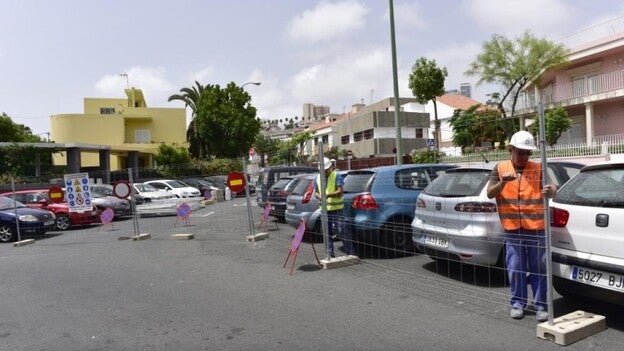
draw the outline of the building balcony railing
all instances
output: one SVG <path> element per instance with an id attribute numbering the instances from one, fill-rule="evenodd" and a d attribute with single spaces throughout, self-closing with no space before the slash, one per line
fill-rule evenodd
<path id="1" fill-rule="evenodd" d="M 596 101 L 606 98 L 605 94 L 610 93 L 608 97 L 624 96 L 624 70 L 619 70 L 589 77 L 567 83 L 549 85 L 542 89 L 542 96 L 545 109 L 556 105 L 566 106 Z M 537 101 L 535 93 L 529 93 L 527 92 L 519 98 L 515 109 L 518 114 L 534 113 L 537 109 Z"/>

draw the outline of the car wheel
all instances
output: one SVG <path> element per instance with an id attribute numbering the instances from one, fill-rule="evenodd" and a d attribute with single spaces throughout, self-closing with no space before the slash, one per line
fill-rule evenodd
<path id="1" fill-rule="evenodd" d="M 414 254 L 415 248 L 412 238 L 411 219 L 405 215 L 400 217 L 396 217 L 387 222 L 382 228 L 383 238 L 385 241 L 385 250 L 393 250 L 397 257 Z"/>
<path id="2" fill-rule="evenodd" d="M 56 223 L 57 229 L 62 231 L 66 230 L 71 226 L 71 222 L 69 216 L 66 214 L 58 214 Z"/>
<path id="3" fill-rule="evenodd" d="M 13 228 L 10 225 L 6 224 L 0 224 L 0 242 L 5 243 L 13 241 L 16 239 Z"/>

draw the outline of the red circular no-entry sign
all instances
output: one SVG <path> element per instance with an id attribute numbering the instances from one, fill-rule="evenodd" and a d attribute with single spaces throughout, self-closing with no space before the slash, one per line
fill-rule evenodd
<path id="1" fill-rule="evenodd" d="M 60 203 L 64 201 L 64 193 L 63 189 L 59 186 L 54 185 L 56 186 L 52 186 L 49 190 L 48 193 L 50 200 L 54 203 Z"/>
<path id="2" fill-rule="evenodd" d="M 228 175 L 227 180 L 227 185 L 233 193 L 238 193 L 244 190 L 246 182 L 244 174 L 240 172 L 232 172 Z"/>

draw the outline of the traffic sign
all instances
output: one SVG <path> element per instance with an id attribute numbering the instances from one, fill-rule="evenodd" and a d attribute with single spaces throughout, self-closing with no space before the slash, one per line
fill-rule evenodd
<path id="1" fill-rule="evenodd" d="M 60 203 L 64 201 L 64 193 L 63 189 L 59 186 L 55 185 L 50 188 L 48 192 L 48 195 L 50 199 L 53 203 Z"/>
<path id="2" fill-rule="evenodd" d="M 427 146 L 435 146 L 435 139 L 431 138 L 428 138 L 426 142 L 427 144 Z"/>
<path id="3" fill-rule="evenodd" d="M 244 174 L 240 172 L 232 172 L 228 175 L 227 180 L 227 184 L 230 189 L 233 193 L 238 193 L 244 190 L 246 182 Z"/>
<path id="4" fill-rule="evenodd" d="M 249 150 L 249 155 L 250 157 L 254 157 L 256 153 L 254 148 L 252 146 Z"/>
<path id="5" fill-rule="evenodd" d="M 123 180 L 119 181 L 118 181 L 113 184 L 113 194 L 117 197 L 121 199 L 126 199 L 130 196 L 131 190 L 129 183 Z"/>
<path id="6" fill-rule="evenodd" d="M 347 156 L 350 157 L 353 155 L 352 150 L 348 149 L 350 150 L 347 150 Z"/>

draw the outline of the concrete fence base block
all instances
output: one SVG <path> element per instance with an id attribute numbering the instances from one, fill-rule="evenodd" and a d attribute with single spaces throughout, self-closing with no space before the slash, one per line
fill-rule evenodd
<path id="1" fill-rule="evenodd" d="M 269 237 L 269 236 L 268 232 L 261 232 L 253 235 L 250 235 L 246 237 L 247 241 L 256 241 L 263 240 Z"/>
<path id="2" fill-rule="evenodd" d="M 186 233 L 188 234 L 175 234 L 171 235 L 172 238 L 178 240 L 189 240 L 194 239 L 194 234 L 190 233 Z"/>
<path id="3" fill-rule="evenodd" d="M 359 263 L 359 257 L 354 255 L 348 255 L 346 256 L 341 256 L 334 258 L 320 260 L 321 266 L 325 269 L 330 269 L 353 265 Z"/>
<path id="4" fill-rule="evenodd" d="M 132 240 L 136 241 L 139 240 L 145 240 L 151 238 L 151 235 L 148 233 L 144 233 L 132 237 Z"/>
<path id="5" fill-rule="evenodd" d="M 35 240 L 33 239 L 27 239 L 19 241 L 18 241 L 13 244 L 14 247 L 19 247 L 35 243 Z"/>
<path id="6" fill-rule="evenodd" d="M 550 325 L 549 322 L 544 322 L 537 325 L 537 338 L 546 339 L 560 345 L 568 345 L 582 339 L 602 331 L 606 329 L 606 317 L 579 310 L 553 319 L 553 325 Z"/>

